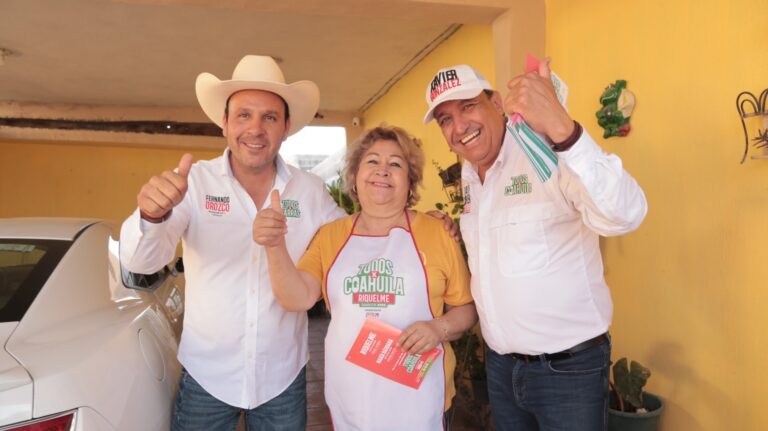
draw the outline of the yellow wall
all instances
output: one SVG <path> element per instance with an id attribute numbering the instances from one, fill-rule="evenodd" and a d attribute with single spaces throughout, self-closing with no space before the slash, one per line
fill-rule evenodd
<path id="1" fill-rule="evenodd" d="M 392 125 L 402 127 L 421 139 L 425 154 L 424 187 L 418 209 L 426 211 L 435 209 L 434 203 L 448 200 L 442 190 L 438 172 L 431 160 L 435 160 L 443 169 L 457 161 L 456 156 L 450 152 L 439 129 L 433 122 L 425 126 L 422 120 L 427 108 L 425 97 L 426 87 L 438 69 L 449 66 L 463 63 L 472 65 L 486 77 L 493 86 L 494 80 L 493 45 L 491 28 L 487 26 L 464 26 L 423 60 L 389 90 L 389 92 L 366 111 L 364 118 L 366 128 L 378 126 L 383 122 Z"/>
<path id="2" fill-rule="evenodd" d="M 744 140 L 735 105 L 736 94 L 744 90 L 758 93 L 768 86 L 768 3 L 764 0 L 686 0 L 668 1 L 548 0 L 547 5 L 547 54 L 553 58 L 552 68 L 570 85 L 569 109 L 595 137 L 603 135 L 594 117 L 602 88 L 617 79 L 625 79 L 638 100 L 629 137 L 598 140 L 605 150 L 618 154 L 645 190 L 651 209 L 641 229 L 627 236 L 603 240 L 607 277 L 615 299 L 614 358 L 628 355 L 653 369 L 649 387 L 668 401 L 662 430 L 762 430 L 768 428 L 768 409 L 764 408 L 768 387 L 768 230 L 768 160 L 749 161 L 739 166 Z"/>
<path id="3" fill-rule="evenodd" d="M 768 393 L 768 345 L 766 341 L 768 286 L 768 160 L 755 160 L 739 166 L 744 140 L 735 106 L 736 95 L 745 89 L 759 94 L 768 85 L 767 4 L 764 0 L 618 2 L 605 0 L 548 0 L 547 9 L 546 51 L 553 59 L 552 67 L 570 87 L 569 108 L 606 150 L 618 154 L 646 191 L 651 212 L 637 233 L 602 240 L 607 278 L 615 300 L 614 359 L 624 356 L 639 360 L 654 371 L 648 389 L 665 397 L 668 407 L 662 418 L 662 430 L 761 430 L 768 424 L 768 409 L 762 407 Z M 366 128 L 385 122 L 402 126 L 423 139 L 427 156 L 424 192 L 420 209 L 431 209 L 434 202 L 443 199 L 431 158 L 446 166 L 454 161 L 435 125 L 421 126 L 424 87 L 436 68 L 465 61 L 476 66 L 494 82 L 491 28 L 467 25 L 433 52 L 365 113 Z M 632 133 L 626 138 L 604 139 L 594 116 L 602 89 L 616 79 L 627 79 L 639 102 L 632 120 Z"/>
<path id="4" fill-rule="evenodd" d="M 28 142 L 0 141 L 0 217 L 40 216 L 79 217 L 91 217 L 111 220 L 119 225 L 136 207 L 136 196 L 140 188 L 149 178 L 176 166 L 183 152 L 191 152 L 196 160 L 216 157 L 221 152 L 211 151 L 188 151 L 181 149 L 153 149 L 102 144 L 59 144 Z M 222 152 L 226 142 L 222 139 Z"/>

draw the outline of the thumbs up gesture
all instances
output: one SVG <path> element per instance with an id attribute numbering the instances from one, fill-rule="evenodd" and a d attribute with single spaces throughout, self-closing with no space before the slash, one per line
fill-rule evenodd
<path id="1" fill-rule="evenodd" d="M 142 217 L 150 221 L 160 220 L 170 213 L 171 210 L 183 200 L 188 188 L 188 177 L 193 160 L 193 156 L 187 153 L 181 157 L 178 167 L 172 171 L 166 171 L 158 176 L 153 176 L 141 189 L 137 197 L 138 206 L 141 212 Z"/>
<path id="2" fill-rule="evenodd" d="M 253 224 L 253 240 L 260 245 L 269 248 L 277 247 L 284 244 L 284 238 L 287 232 L 287 223 L 286 218 L 281 207 L 279 191 L 275 189 L 271 191 L 270 202 L 270 207 L 259 210 Z"/>
<path id="3" fill-rule="evenodd" d="M 575 125 L 567 112 L 558 100 L 551 78 L 551 71 L 549 65 L 550 59 L 545 59 L 538 64 L 538 69 L 518 76 L 509 81 L 507 86 L 509 91 L 504 101 L 504 111 L 511 116 L 516 113 L 521 115 L 525 120 L 535 131 L 545 135 L 553 142 L 561 142 L 569 137 Z"/>

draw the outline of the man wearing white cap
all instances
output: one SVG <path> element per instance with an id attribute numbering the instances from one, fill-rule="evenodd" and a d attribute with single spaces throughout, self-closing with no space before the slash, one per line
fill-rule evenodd
<path id="1" fill-rule="evenodd" d="M 286 240 L 291 257 L 298 261 L 319 226 L 344 215 L 327 192 L 321 179 L 286 164 L 278 154 L 282 141 L 312 121 L 319 104 L 319 90 L 310 80 L 286 84 L 281 70 L 271 57 L 248 55 L 236 66 L 231 80 L 220 80 L 207 72 L 197 76 L 196 93 L 202 109 L 214 123 L 222 127 L 228 146 L 221 157 L 193 164 L 191 155 L 184 154 L 177 169 L 151 178 L 137 195 L 138 209 L 124 222 L 121 232 L 121 261 L 128 271 L 151 274 L 173 258 L 178 240 L 182 240 L 186 273 L 186 292 L 184 324 L 178 356 L 183 368 L 174 409 L 172 430 L 234 430 L 242 410 L 249 430 L 306 430 L 307 313 L 286 312 L 275 300 L 270 283 L 265 251 L 251 237 L 252 224 L 258 210 L 270 205 L 269 193 L 277 188 L 288 225 Z"/>
<path id="2" fill-rule="evenodd" d="M 612 319 L 612 301 L 604 278 L 598 236 L 620 235 L 635 230 L 646 216 L 647 204 L 641 188 L 623 168 L 619 157 L 605 153 L 559 103 L 547 61 L 540 64 L 536 70 L 510 80 L 505 101 L 476 70 L 464 64 L 439 70 L 426 88 L 427 110 L 425 124 L 435 119 L 452 151 L 463 157 L 462 186 L 465 206 L 461 219 L 461 230 L 469 256 L 471 287 L 488 349 L 486 364 L 490 401 L 495 427 L 498 431 L 603 430 L 606 426 L 610 353 L 610 340 L 607 333 Z"/>

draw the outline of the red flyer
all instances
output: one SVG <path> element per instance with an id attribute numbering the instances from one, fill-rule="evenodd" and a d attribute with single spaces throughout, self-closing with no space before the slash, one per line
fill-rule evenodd
<path id="1" fill-rule="evenodd" d="M 376 318 L 368 317 L 364 323 L 346 358 L 349 361 L 384 377 L 407 386 L 418 389 L 432 365 L 442 352 L 440 348 L 435 348 L 426 354 L 418 355 L 412 355 L 397 346 L 397 340 L 402 331 Z"/>

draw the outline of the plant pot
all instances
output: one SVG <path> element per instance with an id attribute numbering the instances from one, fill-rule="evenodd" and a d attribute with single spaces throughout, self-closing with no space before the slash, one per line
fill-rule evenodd
<path id="1" fill-rule="evenodd" d="M 612 399 L 608 411 L 608 431 L 657 431 L 659 427 L 659 423 L 660 417 L 664 409 L 664 404 L 662 398 L 647 392 L 643 392 L 643 407 L 647 409 L 648 413 L 632 413 L 619 411 L 614 409 L 615 405 Z"/>

